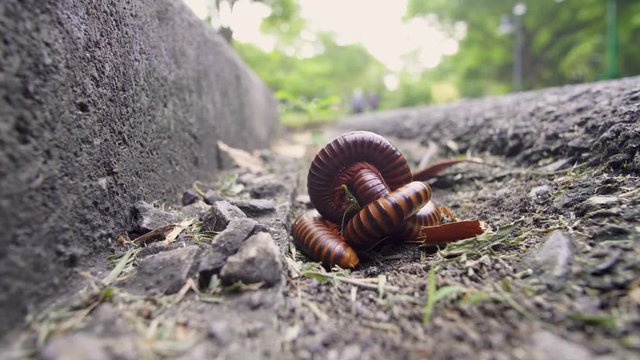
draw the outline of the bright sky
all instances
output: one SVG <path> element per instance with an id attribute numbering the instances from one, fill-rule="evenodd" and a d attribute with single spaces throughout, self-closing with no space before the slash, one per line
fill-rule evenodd
<path id="1" fill-rule="evenodd" d="M 302 34 L 304 39 L 313 40 L 315 31 L 327 31 L 335 33 L 337 42 L 341 44 L 360 43 L 374 56 L 389 68 L 391 72 L 396 73 L 404 69 L 413 72 L 436 66 L 444 55 L 456 53 L 459 44 L 430 24 L 428 18 L 415 18 L 405 22 L 403 18 L 406 12 L 407 0 L 299 0 L 302 17 L 307 20 L 308 31 Z M 230 17 L 228 9 L 221 9 L 218 21 L 230 23 L 234 31 L 234 38 L 239 41 L 252 43 L 267 51 L 273 49 L 275 41 L 272 37 L 262 34 L 259 29 L 261 20 L 270 14 L 269 6 L 248 0 L 239 0 L 234 7 L 233 13 Z M 203 18 L 212 13 L 211 7 L 214 0 L 184 0 L 199 17 Z M 302 54 L 312 55 L 313 47 L 302 48 Z"/>

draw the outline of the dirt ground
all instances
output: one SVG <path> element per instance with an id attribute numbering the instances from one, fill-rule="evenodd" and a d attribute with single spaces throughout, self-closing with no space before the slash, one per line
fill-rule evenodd
<path id="1" fill-rule="evenodd" d="M 466 164 L 458 166 L 433 180 L 434 199 L 447 206 L 461 219 L 483 219 L 492 231 L 488 235 L 438 250 L 407 245 L 397 248 L 384 248 L 348 276 L 372 280 L 372 290 L 344 282 L 320 281 L 311 277 L 292 280 L 285 306 L 280 312 L 280 320 L 300 333 L 290 347 L 296 358 L 448 358 L 509 359 L 594 358 L 608 356 L 612 358 L 634 358 L 640 350 L 639 324 L 640 249 L 637 245 L 638 223 L 639 180 L 637 176 L 612 174 L 605 169 L 571 165 L 565 169 L 552 171 L 515 165 L 503 158 L 482 154 L 487 165 Z M 555 229 L 570 239 L 571 253 L 556 261 L 569 264 L 537 264 L 533 254 Z M 429 319 L 424 319 L 429 295 L 442 289 L 445 295 L 433 305 Z M 401 149 L 416 147 L 411 141 L 392 139 Z M 430 276 L 435 277 L 436 291 L 427 291 Z M 600 193 L 607 204 L 591 204 L 589 200 L 596 201 Z M 377 287 L 381 283 L 394 287 L 383 292 Z M 556 278 L 554 271 L 566 272 Z"/>
<path id="2" fill-rule="evenodd" d="M 383 283 L 397 287 L 395 291 L 364 290 L 344 283 L 326 284 L 313 279 L 302 279 L 289 291 L 316 304 L 325 322 L 291 299 L 283 317 L 292 323 L 304 319 L 300 336 L 291 348 L 298 357 L 320 352 L 346 359 L 351 353 L 370 358 L 564 358 L 640 358 L 640 269 L 638 237 L 640 230 L 640 166 L 640 79 L 634 78 L 623 81 L 559 88 L 421 109 L 410 109 L 378 114 L 367 114 L 344 121 L 328 137 L 349 130 L 371 130 L 387 136 L 414 164 L 463 155 L 481 157 L 487 165 L 463 164 L 432 180 L 435 200 L 449 207 L 460 218 L 485 220 L 492 233 L 434 252 L 409 246 L 383 251 L 350 275 L 382 279 Z M 435 288 L 429 289 L 429 277 L 435 278 Z M 428 299 L 432 293 L 437 300 L 433 306 Z"/>
<path id="3" fill-rule="evenodd" d="M 235 169 L 213 187 L 227 200 L 273 199 L 275 206 L 268 215 L 252 216 L 273 239 L 281 253 L 282 281 L 273 287 L 214 284 L 198 289 L 192 267 L 159 270 L 159 277 L 142 288 L 127 285 L 156 254 L 185 253 L 180 248 L 134 247 L 114 243 L 112 260 L 90 269 L 81 269 L 80 293 L 52 300 L 53 306 L 33 312 L 28 329 L 19 330 L 2 340 L 9 350 L 4 357 L 74 358 L 68 348 L 82 349 L 77 358 L 121 358 L 242 359 L 246 358 L 311 359 L 640 359 L 640 207 L 640 78 L 553 89 L 433 107 L 361 115 L 331 127 L 290 133 L 263 157 L 265 172 L 259 176 Z M 355 271 L 327 270 L 307 259 L 289 240 L 290 221 L 309 208 L 305 176 L 313 154 L 336 135 L 355 129 L 375 131 L 385 136 L 403 152 L 414 168 L 439 159 L 463 156 L 481 158 L 485 164 L 460 164 L 430 180 L 436 201 L 448 207 L 460 219 L 481 219 L 489 229 L 486 234 L 438 249 L 413 245 L 387 246 L 362 255 L 362 263 Z M 183 247 L 208 251 L 218 235 L 189 224 L 178 243 Z M 170 294 L 154 292 L 165 277 L 181 271 L 179 291 Z"/>

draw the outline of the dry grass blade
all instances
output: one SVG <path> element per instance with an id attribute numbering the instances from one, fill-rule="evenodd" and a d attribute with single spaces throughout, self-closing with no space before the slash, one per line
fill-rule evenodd
<path id="1" fill-rule="evenodd" d="M 320 281 L 331 281 L 335 283 L 339 283 L 340 282 L 357 286 L 363 288 L 378 291 L 394 292 L 400 291 L 397 286 L 384 285 L 380 287 L 379 283 L 375 284 L 370 283 L 364 279 L 351 278 L 330 273 L 314 271 L 303 271 L 302 275 L 306 277 L 313 278 Z M 377 283 L 380 280 L 375 279 Z"/>
<path id="2" fill-rule="evenodd" d="M 435 271 L 432 267 L 428 275 L 427 292 L 427 302 L 425 305 L 423 313 L 423 324 L 427 324 L 430 320 L 433 314 L 434 309 L 436 304 L 447 297 L 455 295 L 466 290 L 465 288 L 457 286 L 446 286 L 436 289 L 436 278 Z"/>
<path id="3" fill-rule="evenodd" d="M 142 248 L 132 248 L 125 253 L 120 259 L 117 263 L 113 270 L 101 281 L 106 286 L 108 286 L 117 279 L 129 263 L 133 261 L 139 252 L 142 251 Z"/>
<path id="4" fill-rule="evenodd" d="M 309 308 L 319 320 L 324 321 L 325 321 L 329 320 L 329 316 L 318 308 L 318 306 L 314 303 L 305 299 L 301 299 L 301 304 Z"/>
<path id="5" fill-rule="evenodd" d="M 399 327 L 391 323 L 376 322 L 372 321 L 362 320 L 364 321 L 361 321 L 364 326 L 375 329 L 380 330 L 381 330 L 393 333 L 400 333 L 401 331 Z"/>
<path id="6" fill-rule="evenodd" d="M 468 239 L 452 243 L 449 244 L 446 249 L 439 252 L 444 258 L 456 257 L 464 254 L 469 255 L 475 254 L 482 255 L 485 251 L 498 244 L 510 244 L 514 245 L 520 242 L 523 234 L 520 234 L 514 237 L 514 232 L 522 225 L 523 221 L 522 220 L 518 220 L 510 224 L 502 227 L 495 232 L 487 232 L 481 235 Z"/>

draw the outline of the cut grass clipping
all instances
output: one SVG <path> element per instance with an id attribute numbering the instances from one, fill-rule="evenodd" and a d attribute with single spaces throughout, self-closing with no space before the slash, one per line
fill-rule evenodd
<path id="1" fill-rule="evenodd" d="M 467 291 L 464 287 L 456 286 L 445 286 L 438 289 L 436 287 L 436 273 L 434 268 L 431 268 L 428 275 L 427 292 L 427 301 L 424 308 L 423 315 L 423 324 L 428 324 L 433 314 L 434 309 L 436 304 L 440 301 L 450 296 L 453 296 L 459 293 Z"/>
<path id="2" fill-rule="evenodd" d="M 327 272 L 320 263 L 306 263 L 301 270 L 301 275 L 305 277 L 314 279 L 321 282 L 330 282 L 335 286 L 339 285 L 339 283 L 343 283 L 356 286 L 366 289 L 378 291 L 380 297 L 382 297 L 385 292 L 395 292 L 399 291 L 399 287 L 388 285 L 386 283 L 386 277 L 382 276 L 374 279 L 370 278 L 360 278 L 352 277 L 349 270 L 335 267 L 332 272 Z"/>

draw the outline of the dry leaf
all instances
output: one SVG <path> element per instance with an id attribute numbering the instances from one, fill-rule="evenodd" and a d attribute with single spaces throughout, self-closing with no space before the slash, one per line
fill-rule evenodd
<path id="1" fill-rule="evenodd" d="M 190 219 L 184 221 L 179 224 L 176 225 L 174 229 L 169 232 L 166 236 L 164 241 L 167 245 L 175 241 L 179 234 L 188 227 L 194 222 L 194 219 Z"/>
<path id="2" fill-rule="evenodd" d="M 164 240 L 168 244 L 173 242 L 177 237 L 180 233 L 193 223 L 194 219 L 190 219 L 184 221 L 179 224 L 173 224 L 165 226 L 158 228 L 139 237 L 131 241 L 137 245 L 141 245 Z"/>
<path id="3" fill-rule="evenodd" d="M 153 242 L 160 241 L 166 238 L 167 233 L 168 234 L 178 226 L 172 223 L 171 225 L 164 226 L 153 230 L 131 241 L 135 244 L 140 245 L 147 244 Z"/>
<path id="4" fill-rule="evenodd" d="M 259 157 L 252 154 L 244 150 L 231 147 L 223 142 L 218 140 L 217 144 L 220 150 L 227 154 L 236 164 L 239 167 L 247 170 L 254 174 L 263 172 L 264 167 L 263 162 Z"/>

